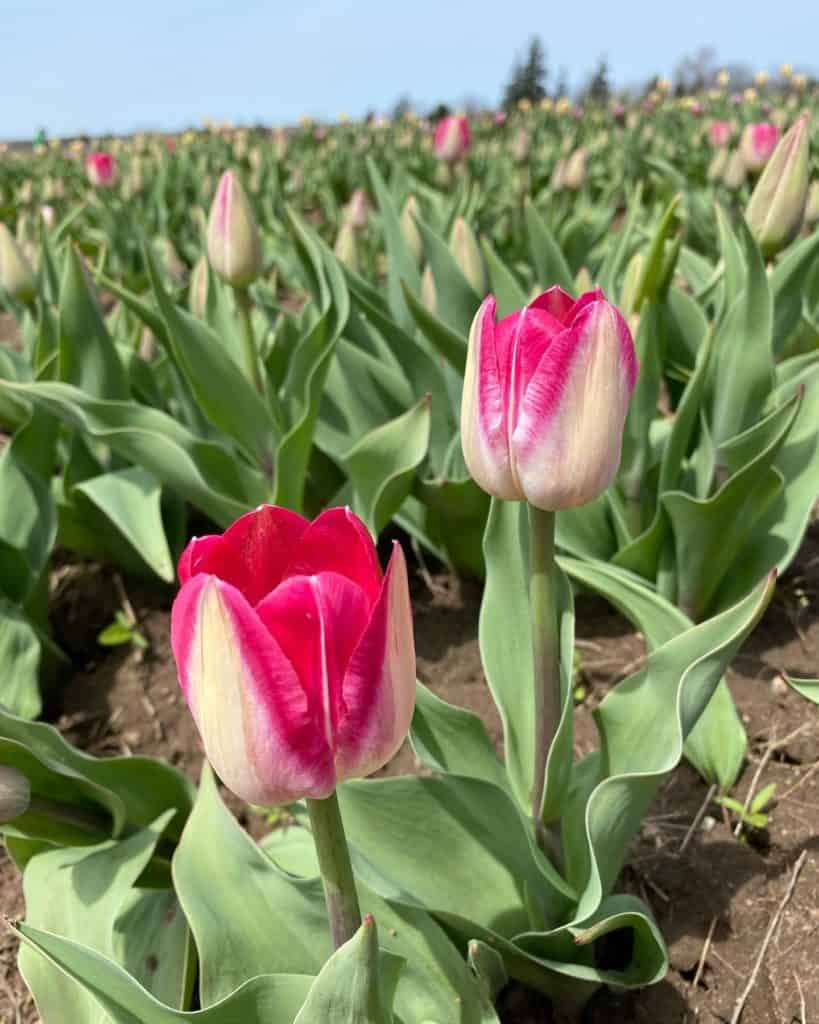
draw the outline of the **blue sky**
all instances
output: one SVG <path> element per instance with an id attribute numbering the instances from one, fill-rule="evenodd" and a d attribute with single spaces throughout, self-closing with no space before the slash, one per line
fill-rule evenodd
<path id="1" fill-rule="evenodd" d="M 409 93 L 422 109 L 441 99 L 455 101 L 469 95 L 496 103 L 514 57 L 533 32 L 543 36 L 551 67 L 566 66 L 571 84 L 578 85 L 600 55 L 608 57 L 614 84 L 637 82 L 655 72 L 670 75 L 679 56 L 712 45 L 721 62 L 743 61 L 754 67 L 774 68 L 786 60 L 805 70 L 819 67 L 819 5 L 809 0 L 686 0 L 652 4 L 643 0 L 468 0 L 303 0 L 299 3 L 253 0 L 238 4 L 168 0 L 40 3 L 36 0 L 1 0 L 3 46 L 0 56 L 0 138 L 26 138 L 42 125 L 53 135 L 178 128 L 205 119 L 276 123 L 294 121 L 301 113 L 334 117 L 343 110 L 355 117 L 369 108 L 388 110 L 400 93 Z"/>

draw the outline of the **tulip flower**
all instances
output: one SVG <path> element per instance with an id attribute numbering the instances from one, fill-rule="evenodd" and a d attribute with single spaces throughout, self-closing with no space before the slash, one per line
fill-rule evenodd
<path id="1" fill-rule="evenodd" d="M 805 222 L 811 226 L 819 222 L 819 180 L 814 180 L 809 187 L 808 195 L 805 212 Z"/>
<path id="2" fill-rule="evenodd" d="M 763 169 L 775 149 L 780 137 L 780 130 L 775 124 L 768 122 L 760 122 L 747 125 L 743 133 L 740 143 L 740 149 L 747 170 L 753 173 L 757 173 Z"/>
<path id="3" fill-rule="evenodd" d="M 369 204 L 365 190 L 358 187 L 353 193 L 344 211 L 344 221 L 356 229 L 360 229 L 366 226 L 369 214 Z"/>
<path id="4" fill-rule="evenodd" d="M 13 821 L 28 810 L 31 800 L 31 788 L 28 778 L 17 769 L 9 765 L 1 765 L 0 770 L 0 825 Z"/>
<path id="5" fill-rule="evenodd" d="M 447 115 L 438 122 L 434 135 L 433 145 L 436 156 L 447 163 L 455 163 L 463 157 L 469 148 L 471 135 L 467 118 L 462 115 Z"/>
<path id="6" fill-rule="evenodd" d="M 781 140 L 756 184 L 745 213 L 747 223 L 766 258 L 770 258 L 787 246 L 797 235 L 803 223 L 808 192 L 810 167 L 808 114 L 803 114 Z"/>
<path id="7" fill-rule="evenodd" d="M 421 211 L 415 194 L 410 194 L 406 200 L 400 218 L 400 229 L 405 242 L 418 265 L 422 262 L 424 248 L 421 235 L 415 219 L 421 217 Z"/>
<path id="8" fill-rule="evenodd" d="M 110 187 L 115 184 L 117 175 L 117 164 L 116 159 L 112 154 L 105 152 L 93 152 L 88 154 L 85 162 L 86 172 L 89 182 L 96 187 Z"/>
<path id="9" fill-rule="evenodd" d="M 36 279 L 30 264 L 18 243 L 5 224 L 0 223 L 0 285 L 11 298 L 26 305 L 32 303 L 37 293 Z"/>
<path id="10" fill-rule="evenodd" d="M 349 221 L 341 224 L 334 246 L 334 252 L 339 261 L 354 272 L 359 272 L 359 265 L 358 252 L 354 225 Z"/>
<path id="11" fill-rule="evenodd" d="M 311 522 L 284 508 L 263 506 L 239 519 L 223 534 L 193 539 L 180 558 L 179 573 L 182 586 L 172 609 L 171 640 L 181 686 L 200 733 L 208 759 L 226 786 L 246 801 L 268 807 L 306 797 L 322 799 L 332 794 L 340 780 L 372 774 L 395 754 L 407 734 L 413 710 L 415 683 L 413 632 L 405 559 L 396 543 L 386 573 L 382 575 L 373 543 L 363 523 L 348 508 L 330 508 Z"/>
<path id="12" fill-rule="evenodd" d="M 234 288 L 245 289 L 261 274 L 263 263 L 260 237 L 252 209 L 245 193 L 234 171 L 226 171 L 220 179 L 209 215 L 207 231 L 207 250 L 210 263 L 216 273 Z"/>
<path id="13" fill-rule="evenodd" d="M 587 151 L 581 147 L 572 152 L 566 162 L 565 167 L 563 181 L 563 186 L 573 191 L 579 190 L 582 186 L 586 178 Z"/>
<path id="14" fill-rule="evenodd" d="M 729 142 L 733 132 L 730 122 L 722 120 L 717 120 L 712 122 L 709 128 L 709 135 L 711 143 L 715 147 L 725 147 Z"/>
<path id="15" fill-rule="evenodd" d="M 731 154 L 728 160 L 723 173 L 723 182 L 729 190 L 735 191 L 742 187 L 745 181 L 747 174 L 746 165 L 742 153 L 739 149 L 735 149 Z"/>
<path id="16" fill-rule="evenodd" d="M 490 295 L 478 310 L 470 332 L 461 414 L 461 435 L 464 458 L 474 480 L 488 493 L 507 500 L 525 500 L 540 510 L 559 510 L 590 502 L 607 488 L 619 466 L 623 428 L 638 369 L 633 340 L 624 318 L 599 290 L 586 293 L 576 301 L 555 286 L 521 310 L 495 323 L 496 300 Z"/>
<path id="17" fill-rule="evenodd" d="M 450 249 L 457 264 L 478 297 L 482 298 L 488 290 L 487 276 L 481 251 L 477 239 L 464 218 L 459 216 L 454 222 L 450 242 Z"/>

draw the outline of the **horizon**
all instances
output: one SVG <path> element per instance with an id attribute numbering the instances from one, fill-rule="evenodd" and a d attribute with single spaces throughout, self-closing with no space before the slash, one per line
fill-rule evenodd
<path id="1" fill-rule="evenodd" d="M 301 7 L 282 4 L 275 10 L 253 0 L 238 12 L 184 0 L 168 5 L 146 0 L 138 18 L 94 0 L 68 10 L 41 4 L 13 4 L 4 21 L 9 34 L 0 79 L 7 102 L 0 123 L 0 139 L 26 142 L 42 128 L 51 137 L 130 135 L 138 131 L 176 133 L 208 121 L 250 125 L 294 124 L 303 115 L 335 122 L 343 112 L 358 121 L 368 112 L 388 113 L 404 95 L 420 113 L 442 102 L 456 108 L 470 101 L 497 108 L 514 62 L 523 54 L 532 35 L 543 40 L 552 89 L 563 68 L 572 95 L 606 58 L 613 90 L 635 87 L 657 74 L 672 79 L 679 61 L 708 47 L 714 51 L 712 68 L 740 66 L 774 73 L 784 61 L 809 74 L 817 68 L 814 41 L 819 35 L 819 8 L 808 11 L 800 0 L 784 0 L 777 8 L 774 42 L 757 28 L 771 21 L 769 3 L 730 0 L 716 8 L 702 0 L 688 4 L 684 23 L 669 31 L 667 24 L 646 23 L 643 2 L 626 0 L 615 10 L 597 0 L 584 5 L 582 34 L 563 10 L 545 17 L 531 0 L 508 0 L 499 22 L 496 8 L 483 0 L 436 5 L 430 0 L 417 0 L 411 15 L 379 6 L 371 0 L 315 0 Z"/>

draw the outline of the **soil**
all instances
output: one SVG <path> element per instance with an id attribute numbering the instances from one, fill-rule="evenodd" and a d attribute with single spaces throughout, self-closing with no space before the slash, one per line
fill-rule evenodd
<path id="1" fill-rule="evenodd" d="M 773 782 L 778 796 L 766 830 L 734 836 L 734 822 L 720 805 L 710 801 L 707 787 L 687 764 L 679 766 L 659 795 L 632 850 L 620 887 L 638 894 L 650 905 L 669 946 L 671 968 L 664 982 L 633 994 L 601 990 L 586 1009 L 583 1024 L 691 1024 L 695 1021 L 732 1021 L 737 1002 L 760 961 L 741 1016 L 742 1024 L 808 1024 L 819 1016 L 819 713 L 781 682 L 779 675 L 816 676 L 819 651 L 819 523 L 813 523 L 793 568 L 782 580 L 770 609 L 729 670 L 728 681 L 750 736 L 749 761 L 734 793 L 739 800 Z M 66 561 L 55 569 L 52 584 L 53 633 L 73 662 L 73 672 L 47 700 L 46 715 L 75 744 L 97 755 L 138 753 L 164 757 L 196 779 L 202 758 L 199 740 L 180 693 L 168 641 L 171 592 L 123 580 L 109 569 Z M 476 583 L 422 572 L 412 578 L 419 676 L 446 700 L 477 711 L 500 746 L 500 721 L 483 679 L 476 634 L 480 589 Z M 576 709 L 576 753 L 589 751 L 596 735 L 590 711 L 608 689 L 635 668 L 644 655 L 643 639 L 622 617 L 598 599 L 580 595 L 577 602 L 581 683 L 587 695 Z M 35 1024 L 37 1013 L 16 970 L 16 940 L 8 933 L 0 939 L 0 1023 Z M 504 1024 L 546 1024 L 553 1019 L 546 999 L 512 985 L 501 994 L 498 1007 Z M 127 601 L 149 646 L 145 649 L 99 647 L 95 637 Z M 14 919 L 24 912 L 18 873 L 0 850 L 0 911 Z M 407 746 L 385 770 L 393 775 L 417 769 Z M 234 801 L 230 805 L 252 833 L 258 835 L 267 825 Z M 776 926 L 760 960 L 762 943 L 772 922 Z"/>

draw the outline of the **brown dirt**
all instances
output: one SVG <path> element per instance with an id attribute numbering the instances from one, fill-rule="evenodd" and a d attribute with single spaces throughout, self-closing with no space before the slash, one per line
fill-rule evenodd
<path id="1" fill-rule="evenodd" d="M 746 725 L 751 743 L 749 762 L 734 795 L 743 800 L 762 759 L 764 764 L 755 790 L 775 781 L 778 797 L 767 831 L 735 839 L 728 816 L 714 802 L 683 852 L 681 843 L 707 795 L 707 786 L 683 764 L 663 788 L 633 848 L 621 885 L 650 904 L 669 945 L 671 968 L 665 981 L 638 993 L 599 992 L 586 1011 L 584 1024 L 691 1024 L 695 1021 L 728 1021 L 752 971 L 766 931 L 784 895 L 800 853 L 808 851 L 801 872 L 765 955 L 742 1014 L 742 1024 L 794 1024 L 819 1020 L 819 718 L 816 709 L 776 681 L 780 672 L 815 676 L 819 659 L 819 524 L 813 524 L 795 567 L 780 584 L 773 605 L 729 671 L 729 683 Z M 122 604 L 122 590 L 113 572 L 67 564 L 56 570 L 54 632 L 71 655 L 77 668 L 61 689 L 57 725 L 72 742 L 99 755 L 138 752 L 164 757 L 196 778 L 202 757 L 198 738 L 179 692 L 168 640 L 170 592 L 129 587 L 128 596 L 150 645 L 148 651 L 97 648 L 93 639 Z M 479 712 L 500 745 L 500 723 L 482 676 L 476 633 L 480 589 L 475 583 L 438 575 L 430 580 L 413 579 L 419 676 L 446 699 Z M 595 740 L 590 708 L 645 654 L 641 636 L 602 601 L 583 596 L 578 599 L 578 642 L 586 699 L 576 710 L 576 753 L 587 753 Z M 34 1024 L 37 1015 L 14 966 L 15 940 L 8 934 L 0 942 L 0 1022 Z M 513 986 L 500 996 L 501 1017 L 508 1024 L 544 1024 L 552 1020 L 546 1000 Z M 0 860 L 0 908 L 9 917 L 23 912 L 19 878 L 6 858 Z M 405 746 L 387 770 L 394 774 L 414 770 L 412 753 Z M 265 829 L 265 823 L 231 804 L 254 835 Z"/>

